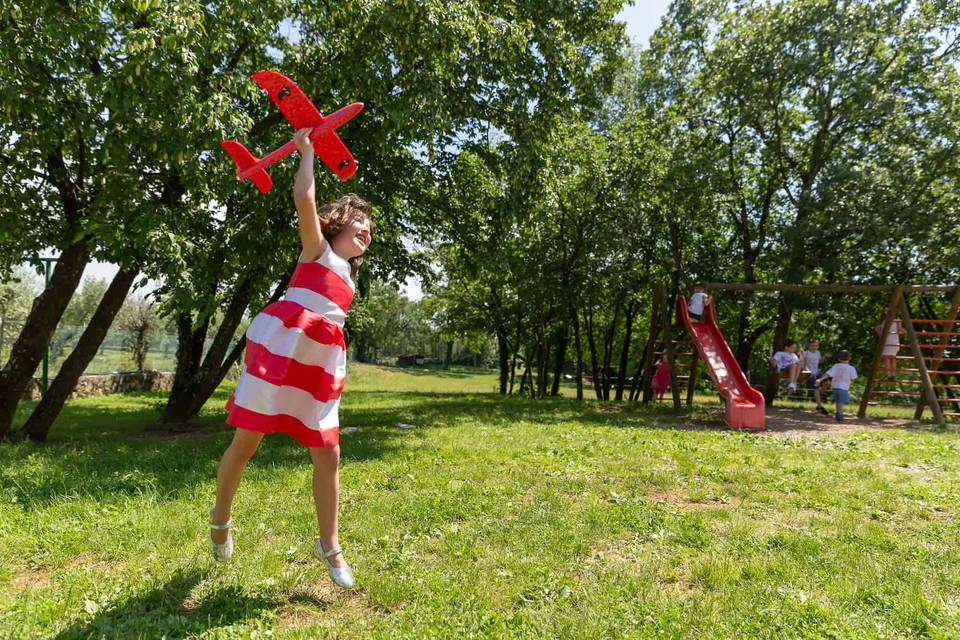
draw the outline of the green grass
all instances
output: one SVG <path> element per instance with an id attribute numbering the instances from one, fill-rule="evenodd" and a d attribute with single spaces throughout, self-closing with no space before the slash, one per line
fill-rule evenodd
<path id="1" fill-rule="evenodd" d="M 234 511 L 237 550 L 233 562 L 220 566 L 208 558 L 205 527 L 217 461 L 232 432 L 221 424 L 228 387 L 220 390 L 197 421 L 197 433 L 173 437 L 155 429 L 156 393 L 71 401 L 46 445 L 0 444 L 0 637 L 111 638 L 425 638 L 952 638 L 960 636 L 960 546 L 958 542 L 960 443 L 956 434 L 924 427 L 828 433 L 792 438 L 736 433 L 717 428 L 675 429 L 666 408 L 614 407 L 559 398 L 538 402 L 495 395 L 495 373 L 405 371 L 352 364 L 342 411 L 343 425 L 357 428 L 342 436 L 342 541 L 361 588 L 352 594 L 336 591 L 309 552 L 316 527 L 310 497 L 310 466 L 303 448 L 284 436 L 269 437 L 248 467 Z M 711 398 L 683 422 L 717 423 L 717 402 Z"/>

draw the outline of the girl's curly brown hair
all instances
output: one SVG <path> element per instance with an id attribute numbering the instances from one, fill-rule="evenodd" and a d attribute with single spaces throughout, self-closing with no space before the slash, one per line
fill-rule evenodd
<path id="1" fill-rule="evenodd" d="M 372 204 L 355 194 L 349 193 L 334 201 L 326 203 L 319 209 L 318 214 L 323 235 L 329 243 L 350 221 L 356 218 L 368 220 L 372 239 L 374 228 L 374 222 L 372 218 Z M 351 277 L 355 279 L 363 262 L 363 256 L 357 256 L 348 260 L 351 266 Z"/>

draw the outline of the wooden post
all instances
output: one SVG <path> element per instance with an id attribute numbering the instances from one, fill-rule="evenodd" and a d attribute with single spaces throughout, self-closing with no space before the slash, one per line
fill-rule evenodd
<path id="1" fill-rule="evenodd" d="M 643 403 L 648 404 L 654 396 L 652 384 L 653 375 L 657 358 L 655 354 L 656 338 L 659 328 L 659 320 L 660 306 L 664 293 L 663 286 L 658 284 L 654 286 L 651 308 L 650 327 L 644 363 L 643 365 L 641 385 L 643 396 Z"/>
<path id="2" fill-rule="evenodd" d="M 662 334 L 664 344 L 664 348 L 671 380 L 671 389 L 674 405 L 674 409 L 677 413 L 681 411 L 681 400 L 678 385 L 675 357 L 675 350 L 671 333 L 672 315 L 670 311 L 670 306 L 664 295 L 661 301 L 661 316 L 663 329 Z"/>
<path id="3" fill-rule="evenodd" d="M 686 405 L 692 406 L 694 396 L 696 379 L 698 368 L 698 361 L 699 353 L 696 347 L 696 345 L 691 342 L 692 352 L 692 356 L 688 381 Z"/>
<path id="4" fill-rule="evenodd" d="M 960 287 L 957 287 L 952 298 L 951 304 L 949 308 L 946 320 L 951 321 L 956 321 L 958 313 L 960 310 Z M 921 419 L 926 400 L 924 395 L 921 395 L 917 402 L 914 417 L 915 421 Z M 948 345 L 950 340 L 950 335 L 940 336 L 938 343 L 941 345 Z M 938 373 L 931 377 L 931 383 L 935 382 L 937 376 L 942 376 L 942 374 Z M 953 325 L 948 323 L 945 327 L 945 331 L 951 331 Z M 944 350 L 936 350 L 933 355 L 942 354 Z M 942 368 L 938 366 L 936 369 L 938 372 Z"/>
<path id="5" fill-rule="evenodd" d="M 874 389 L 876 378 L 876 372 L 882 360 L 882 354 L 886 342 L 887 334 L 896 314 L 899 303 L 902 299 L 903 293 L 903 285 L 897 285 L 894 289 L 889 303 L 887 308 L 879 338 L 878 345 L 873 358 L 867 381 L 861 401 L 858 413 L 858 417 L 862 419 L 866 417 L 866 413 L 869 401 Z"/>

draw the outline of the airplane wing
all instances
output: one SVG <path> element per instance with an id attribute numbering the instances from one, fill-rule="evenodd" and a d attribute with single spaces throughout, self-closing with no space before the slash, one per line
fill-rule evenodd
<path id="1" fill-rule="evenodd" d="M 253 79 L 263 88 L 280 111 L 294 129 L 317 126 L 323 122 L 324 118 L 310 100 L 294 82 L 279 72 L 266 70 L 252 74 Z M 312 139 L 316 153 L 328 168 L 336 174 L 342 182 L 348 180 L 356 172 L 356 163 L 352 155 L 334 131 L 328 131 Z"/>
<path id="2" fill-rule="evenodd" d="M 353 157 L 340 138 L 332 131 L 328 131 L 313 139 L 315 151 L 323 163 L 343 181 L 348 180 L 356 172 L 356 163 Z"/>
<path id="3" fill-rule="evenodd" d="M 310 100 L 294 82 L 279 72 L 266 70 L 253 73 L 252 78 L 267 92 L 270 98 L 294 129 L 317 126 L 322 123 L 323 117 Z"/>

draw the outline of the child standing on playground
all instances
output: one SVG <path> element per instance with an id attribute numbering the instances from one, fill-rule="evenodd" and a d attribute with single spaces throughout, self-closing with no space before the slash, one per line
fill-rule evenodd
<path id="1" fill-rule="evenodd" d="M 697 283 L 693 288 L 693 292 L 690 297 L 688 305 L 688 314 L 691 319 L 697 322 L 701 321 L 708 298 L 706 291 L 706 286 L 702 283 Z"/>
<path id="2" fill-rule="evenodd" d="M 788 373 L 790 381 L 788 385 L 788 390 L 795 391 L 797 387 L 797 382 L 800 371 L 800 357 L 796 354 L 797 348 L 797 344 L 795 340 L 786 340 L 784 349 L 773 354 L 771 358 L 771 364 L 776 367 L 778 374 Z"/>
<path id="3" fill-rule="evenodd" d="M 830 379 L 836 411 L 835 417 L 837 421 L 844 421 L 844 408 L 849 402 L 849 391 L 850 383 L 859 376 L 855 368 L 849 364 L 851 356 L 848 350 L 841 350 L 838 354 L 838 363 L 834 364 L 827 372 L 817 380 L 818 386 L 824 379 Z"/>
<path id="4" fill-rule="evenodd" d="M 652 381 L 653 385 L 658 401 L 662 401 L 664 396 L 670 385 L 670 371 L 665 357 L 661 357 L 656 366 Z"/>
<path id="5" fill-rule="evenodd" d="M 895 317 L 891 323 L 886 336 L 882 353 L 884 363 L 885 375 L 885 380 L 891 381 L 896 379 L 896 358 L 900 349 L 900 336 L 902 332 L 902 322 L 899 317 Z M 875 331 L 883 338 L 881 334 L 883 327 L 883 320 L 875 327 Z"/>
<path id="6" fill-rule="evenodd" d="M 267 306 L 252 322 L 247 333 L 245 368 L 228 403 L 228 423 L 236 428 L 232 441 L 223 456 L 218 469 L 216 501 L 210 513 L 211 547 L 215 560 L 226 561 L 232 556 L 231 507 L 245 466 L 266 433 L 284 432 L 308 448 L 313 464 L 313 495 L 320 534 L 313 553 L 325 561 L 332 579 L 342 588 L 354 587 L 353 573 L 341 554 L 338 539 L 339 468 L 339 399 L 344 384 L 346 359 L 343 325 L 354 294 L 354 279 L 372 238 L 371 205 L 352 193 L 316 209 L 314 179 L 314 149 L 309 137 L 310 127 L 297 131 L 294 141 L 301 156 L 293 193 L 297 211 L 302 252 L 283 300 Z"/>
<path id="7" fill-rule="evenodd" d="M 809 373 L 808 381 L 809 386 L 812 390 L 813 396 L 816 403 L 816 408 L 821 414 L 830 415 L 822 403 L 820 386 L 816 382 L 821 373 L 820 366 L 822 355 L 819 349 L 820 344 L 818 339 L 814 338 L 809 340 L 807 350 L 802 353 L 802 368 L 806 369 Z"/>

